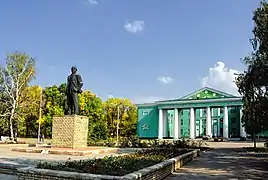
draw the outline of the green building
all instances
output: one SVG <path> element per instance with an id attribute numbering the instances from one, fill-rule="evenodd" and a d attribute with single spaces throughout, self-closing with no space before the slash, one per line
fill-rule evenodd
<path id="1" fill-rule="evenodd" d="M 194 139 L 206 135 L 211 137 L 216 136 L 221 136 L 225 138 L 235 138 L 246 137 L 246 134 L 241 124 L 242 110 L 241 111 L 242 102 L 242 98 L 220 91 L 207 87 L 206 87 L 178 99 L 161 101 L 157 101 L 153 103 L 142 104 L 138 104 L 138 122 L 137 129 L 139 138 L 168 139 L 176 139 L 186 137 Z"/>

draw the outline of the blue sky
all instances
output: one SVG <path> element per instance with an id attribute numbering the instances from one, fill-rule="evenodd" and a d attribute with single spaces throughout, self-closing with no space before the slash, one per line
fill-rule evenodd
<path id="1" fill-rule="evenodd" d="M 71 65 L 76 65 L 84 80 L 84 89 L 89 89 L 104 99 L 109 96 L 130 98 L 135 102 L 146 102 L 168 98 L 177 98 L 204 86 L 209 86 L 235 94 L 237 90 L 232 81 L 234 72 L 241 71 L 245 68 L 239 59 L 250 53 L 251 47 L 248 39 L 252 36 L 251 32 L 253 27 L 252 13 L 259 5 L 259 0 L 226 0 L 222 1 L 208 0 L 196 0 L 192 1 L 170 0 L 89 0 L 1 0 L 0 5 L 0 64 L 4 63 L 5 54 L 19 50 L 25 52 L 36 58 L 37 64 L 37 77 L 34 83 L 43 86 L 65 83 Z"/>

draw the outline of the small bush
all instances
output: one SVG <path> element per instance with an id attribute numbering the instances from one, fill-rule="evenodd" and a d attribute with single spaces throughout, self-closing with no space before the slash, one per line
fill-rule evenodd
<path id="1" fill-rule="evenodd" d="M 67 171 L 72 171 L 82 173 L 87 173 L 98 174 L 109 175 L 122 176 L 147 167 L 154 165 L 163 161 L 180 155 L 189 152 L 187 149 L 176 149 L 175 145 L 174 147 L 169 146 L 168 148 L 155 148 L 140 150 L 134 153 L 128 155 L 118 156 L 107 156 L 103 158 L 86 160 L 74 161 L 69 160 L 64 163 L 53 164 L 46 162 L 42 162 L 38 163 L 37 168 L 38 168 Z"/>
<path id="2" fill-rule="evenodd" d="M 257 148 L 251 147 L 246 147 L 246 149 L 245 147 L 246 151 L 250 152 L 261 153 L 268 153 L 268 148 L 264 147 L 255 147 Z"/>
<path id="3" fill-rule="evenodd" d="M 162 148 L 169 146 L 176 146 L 176 148 L 191 148 L 193 149 L 198 148 L 202 150 L 207 149 L 207 145 L 204 141 L 200 140 L 187 140 L 183 139 L 179 140 L 141 140 L 137 138 L 139 137 L 133 136 L 131 137 L 124 137 L 119 139 L 118 147 L 123 148 L 128 148 L 126 147 L 135 148 L 149 148 L 153 147 Z M 102 140 L 96 141 L 90 140 L 92 141 L 88 141 L 88 146 L 98 146 L 115 147 L 117 143 L 116 144 L 116 139 L 112 138 L 108 138 L 107 140 Z"/>

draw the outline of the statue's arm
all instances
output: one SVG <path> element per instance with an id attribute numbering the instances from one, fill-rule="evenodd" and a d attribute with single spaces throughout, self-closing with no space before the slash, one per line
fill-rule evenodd
<path id="1" fill-rule="evenodd" d="M 79 75 L 77 75 L 78 87 L 78 88 L 80 92 L 83 85 L 82 77 Z"/>

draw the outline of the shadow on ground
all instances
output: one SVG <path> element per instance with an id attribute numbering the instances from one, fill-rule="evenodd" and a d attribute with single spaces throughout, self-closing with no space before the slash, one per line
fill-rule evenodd
<path id="1" fill-rule="evenodd" d="M 166 179 L 168 180 L 179 179 L 204 179 L 208 180 L 213 179 L 261 179 L 268 179 L 268 154 L 263 154 L 247 153 L 243 152 L 241 148 L 218 148 L 202 153 L 201 152 L 201 156 L 177 171 Z"/>

